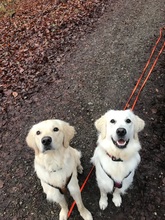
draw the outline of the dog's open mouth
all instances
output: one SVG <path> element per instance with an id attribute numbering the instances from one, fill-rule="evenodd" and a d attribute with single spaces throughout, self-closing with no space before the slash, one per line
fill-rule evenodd
<path id="1" fill-rule="evenodd" d="M 127 144 L 128 144 L 129 140 L 125 141 L 127 140 L 121 139 L 120 139 L 116 141 L 112 138 L 113 143 L 119 148 L 122 149 L 126 148 Z"/>

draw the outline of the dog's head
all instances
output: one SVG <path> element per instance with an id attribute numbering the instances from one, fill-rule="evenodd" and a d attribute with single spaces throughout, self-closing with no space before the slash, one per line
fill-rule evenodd
<path id="1" fill-rule="evenodd" d="M 119 148 L 119 149 L 123 149 L 126 148 L 130 140 L 134 139 L 138 139 L 138 132 L 139 132 L 144 128 L 145 124 L 143 120 L 137 116 L 130 110 L 111 110 L 107 112 L 107 113 L 97 120 L 96 119 L 95 125 L 100 134 L 100 138 L 103 139 L 107 138 L 111 140 L 115 146 Z"/>
<path id="2" fill-rule="evenodd" d="M 35 154 L 42 152 L 42 153 L 50 150 L 54 150 L 58 149 L 63 146 L 63 147 L 67 148 L 69 145 L 70 140 L 74 137 L 75 131 L 74 127 L 71 126 L 67 123 L 61 120 L 53 119 L 51 120 L 46 120 L 34 125 L 30 130 L 26 138 L 26 141 L 29 147 L 33 148 L 35 152 Z"/>

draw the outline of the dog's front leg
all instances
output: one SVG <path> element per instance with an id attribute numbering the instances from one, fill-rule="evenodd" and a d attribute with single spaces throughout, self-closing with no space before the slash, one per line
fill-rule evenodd
<path id="1" fill-rule="evenodd" d="M 61 210 L 59 216 L 59 220 L 67 220 L 68 208 L 68 206 L 64 196 L 63 195 L 60 202 L 59 200 L 59 205 L 61 206 Z"/>
<path id="2" fill-rule="evenodd" d="M 70 193 L 75 201 L 78 209 L 80 213 L 80 214 L 84 220 L 93 220 L 93 218 L 91 214 L 85 207 L 82 201 L 82 199 L 80 189 L 79 187 L 77 178 L 74 176 L 73 176 L 68 186 L 68 188 L 70 192 Z"/>
<path id="3" fill-rule="evenodd" d="M 113 193 L 113 199 L 112 200 L 116 207 L 119 207 L 121 204 L 122 203 L 121 192 L 120 190 L 116 188 Z"/>
<path id="4" fill-rule="evenodd" d="M 108 204 L 108 199 L 107 194 L 104 189 L 100 189 L 100 195 L 99 206 L 101 210 L 105 210 L 107 208 Z"/>

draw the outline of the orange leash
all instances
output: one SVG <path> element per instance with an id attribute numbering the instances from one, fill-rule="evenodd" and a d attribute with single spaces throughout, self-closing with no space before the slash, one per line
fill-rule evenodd
<path id="1" fill-rule="evenodd" d="M 93 172 L 94 167 L 93 165 L 85 180 L 82 185 L 80 189 L 80 191 L 81 193 L 84 188 L 92 172 Z M 69 218 L 71 214 L 76 203 L 75 200 L 72 204 L 70 209 L 68 213 L 68 218 Z"/>
<path id="2" fill-rule="evenodd" d="M 160 51 L 159 52 L 159 53 L 154 61 L 154 62 L 150 70 L 143 83 L 139 90 L 139 91 L 135 99 L 131 109 L 133 110 L 134 109 L 137 102 L 139 98 L 141 92 L 145 85 L 153 70 L 156 65 L 156 64 L 158 61 L 159 57 L 163 51 L 165 47 L 165 41 Z"/>
<path id="3" fill-rule="evenodd" d="M 160 29 L 160 35 L 156 42 L 156 43 L 153 48 L 151 52 L 150 56 L 144 68 L 142 73 L 139 78 L 128 100 L 124 108 L 125 111 L 129 106 L 129 104 L 132 98 L 140 84 L 141 81 L 144 76 L 145 73 L 150 63 L 154 53 L 162 37 L 162 32 L 165 28 L 165 27 Z M 156 65 L 161 54 L 165 48 L 165 43 L 164 41 L 163 45 L 154 61 L 153 65 L 151 66 L 150 70 L 145 78 L 143 83 L 140 88 L 138 93 L 137 96 L 136 96 L 131 109 L 132 110 L 134 109 L 137 102 L 139 98 L 140 94 L 146 83 L 153 70 Z M 81 193 L 82 192 L 94 169 L 94 166 L 92 166 L 92 167 L 83 183 L 80 189 Z M 68 213 L 68 218 L 69 218 L 71 214 L 76 203 L 75 200 L 72 204 L 70 209 Z"/>
<path id="4" fill-rule="evenodd" d="M 160 34 L 152 50 L 149 58 L 142 72 L 142 73 L 139 78 L 129 98 L 124 108 L 124 110 L 129 107 L 129 104 L 138 87 L 148 67 L 150 63 L 156 49 L 162 37 L 162 33 L 165 28 L 165 27 L 164 27 L 160 29 Z M 134 103 L 133 108 L 130 108 L 133 110 L 135 106 L 136 103 Z M 155 67 L 156 63 L 155 64 L 151 71 L 151 73 L 154 67 Z"/>

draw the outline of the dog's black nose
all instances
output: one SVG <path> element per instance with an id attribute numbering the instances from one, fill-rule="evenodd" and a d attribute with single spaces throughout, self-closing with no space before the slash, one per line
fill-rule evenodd
<path id="1" fill-rule="evenodd" d="M 126 133 L 127 133 L 125 128 L 118 128 L 116 132 L 119 137 L 122 137 L 126 135 Z"/>
<path id="2" fill-rule="evenodd" d="M 48 136 L 44 136 L 46 137 L 43 137 L 41 141 L 43 142 L 41 143 L 45 146 L 49 146 L 51 144 L 52 140 L 52 138 Z"/>

